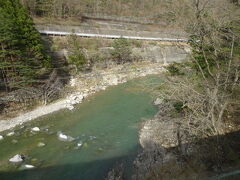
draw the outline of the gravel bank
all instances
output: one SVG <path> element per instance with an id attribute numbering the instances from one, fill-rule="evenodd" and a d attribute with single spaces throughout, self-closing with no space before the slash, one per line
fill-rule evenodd
<path id="1" fill-rule="evenodd" d="M 49 104 L 50 105 L 41 106 L 32 111 L 21 114 L 17 117 L 9 119 L 4 120 L 0 120 L 0 132 L 13 128 L 24 123 L 35 119 L 41 116 L 58 111 L 58 110 L 65 109 L 74 110 L 74 105 L 80 103 L 87 97 L 97 92 L 105 89 L 110 86 L 119 84 L 138 77 L 143 77 L 147 75 L 154 74 L 158 74 L 164 71 L 163 65 L 158 63 L 141 62 L 141 63 L 132 64 L 126 65 L 121 65 L 105 70 L 96 70 L 92 72 L 87 74 L 83 74 L 71 80 L 69 86 L 75 89 L 75 92 L 68 96 L 65 99 L 61 99 L 56 102 Z"/>

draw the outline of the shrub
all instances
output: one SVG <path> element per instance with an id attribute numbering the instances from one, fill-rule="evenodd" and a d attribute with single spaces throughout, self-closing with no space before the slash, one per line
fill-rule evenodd
<path id="1" fill-rule="evenodd" d="M 172 63 L 174 64 L 171 64 L 168 66 L 166 68 L 170 74 L 171 76 L 182 75 L 185 73 L 181 72 L 180 67 L 177 63 Z"/>
<path id="2" fill-rule="evenodd" d="M 69 52 L 70 54 L 68 59 L 68 63 L 73 65 L 75 66 L 77 70 L 82 70 L 84 66 L 87 62 L 87 59 L 83 51 L 83 49 L 78 40 L 77 36 L 75 35 L 71 35 L 69 38 L 69 43 L 70 47 Z"/>
<path id="3" fill-rule="evenodd" d="M 127 39 L 121 38 L 119 39 L 114 40 L 113 45 L 112 45 L 114 49 L 113 49 L 111 53 L 112 57 L 113 60 L 120 64 L 121 63 L 129 62 L 133 60 L 133 58 L 131 56 L 132 53 L 130 47 L 130 43 Z"/>

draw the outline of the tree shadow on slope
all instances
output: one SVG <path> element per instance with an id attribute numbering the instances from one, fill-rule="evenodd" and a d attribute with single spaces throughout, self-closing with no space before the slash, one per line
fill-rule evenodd
<path id="1" fill-rule="evenodd" d="M 52 48 L 53 44 L 53 37 L 49 36 L 42 36 L 42 41 L 43 39 L 44 46 L 48 54 L 52 59 L 52 70 L 56 70 L 58 74 L 59 78 L 60 76 L 62 80 L 65 85 L 69 80 L 70 75 L 67 67 L 68 65 L 68 63 L 65 56 L 63 51 L 59 50 L 55 50 Z M 49 73 L 48 76 L 50 75 Z M 52 72 L 51 70 L 50 72 Z"/>
<path id="2" fill-rule="evenodd" d="M 40 82 L 43 81 L 44 83 L 42 87 L 43 91 L 43 99 L 45 104 L 46 104 L 59 97 L 60 90 L 68 83 L 70 79 L 70 75 L 67 61 L 63 50 L 55 50 L 52 48 L 53 44 L 53 37 L 49 36 L 42 36 L 43 43 L 47 53 L 51 58 L 52 60 L 52 68 L 46 73 L 39 77 Z"/>
<path id="3" fill-rule="evenodd" d="M 149 145 L 145 151 L 141 154 L 140 154 L 135 162 L 136 163 L 140 164 L 136 170 L 135 174 L 134 179 L 139 180 L 185 180 L 240 180 L 240 173 L 239 169 L 240 167 L 240 131 L 235 131 L 237 132 L 232 132 L 225 135 L 221 135 L 202 139 L 196 141 L 192 143 L 186 143 L 180 144 L 175 147 L 165 148 L 155 144 L 151 142 L 145 142 Z"/>

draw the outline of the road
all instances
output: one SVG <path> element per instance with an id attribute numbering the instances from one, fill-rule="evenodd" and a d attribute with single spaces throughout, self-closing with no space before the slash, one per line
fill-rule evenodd
<path id="1" fill-rule="evenodd" d="M 65 36 L 73 34 L 78 36 L 85 37 L 95 37 L 102 38 L 115 39 L 122 38 L 131 39 L 140 40 L 157 41 L 162 41 L 179 42 L 187 42 L 187 39 L 183 38 L 160 38 L 146 37 L 134 36 L 116 35 L 99 34 L 85 33 L 73 33 L 69 32 L 55 31 L 44 30 L 40 30 L 38 31 L 42 34 L 48 35 Z"/>

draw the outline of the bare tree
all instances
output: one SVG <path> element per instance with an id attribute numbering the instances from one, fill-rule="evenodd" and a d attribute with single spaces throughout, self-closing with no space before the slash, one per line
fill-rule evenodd
<path id="1" fill-rule="evenodd" d="M 59 93 L 60 90 L 64 87 L 63 83 L 58 75 L 57 71 L 58 70 L 54 69 L 45 85 L 44 84 L 43 91 L 43 103 L 46 105 L 50 99 L 51 98 L 58 93 Z"/>

